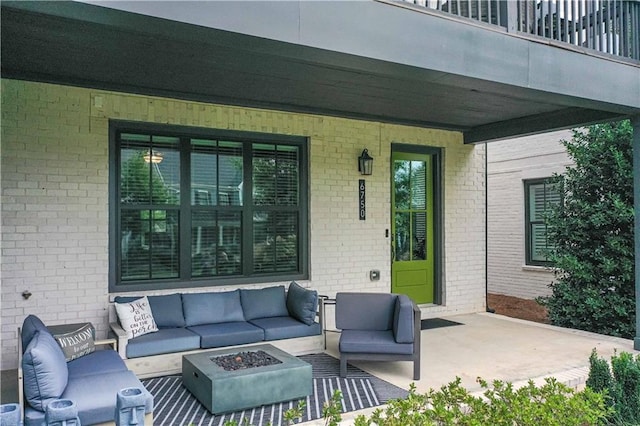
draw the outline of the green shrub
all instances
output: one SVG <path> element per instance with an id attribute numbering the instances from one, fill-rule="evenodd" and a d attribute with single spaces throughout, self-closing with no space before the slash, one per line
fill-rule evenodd
<path id="1" fill-rule="evenodd" d="M 561 141 L 575 165 L 567 167 L 561 179 L 558 175 L 557 181 L 564 201 L 549 209 L 550 213 L 545 219 L 547 230 L 548 256 L 553 263 L 556 280 L 551 285 L 552 295 L 539 299 L 548 309 L 550 322 L 555 325 L 628 338 L 635 337 L 634 230 L 632 125 L 626 120 L 621 122 L 602 124 L 574 131 L 571 141 Z"/>
<path id="2" fill-rule="evenodd" d="M 510 383 L 495 380 L 491 386 L 485 380 L 477 379 L 484 390 L 483 397 L 472 396 L 462 385 L 458 377 L 454 382 L 444 386 L 438 391 L 431 390 L 425 394 L 417 394 L 412 384 L 408 398 L 390 401 L 385 409 L 377 409 L 370 418 L 358 415 L 354 426 L 428 426 L 432 425 L 445 426 L 450 425 L 505 426 L 580 426 L 604 424 L 609 412 L 605 405 L 603 395 L 588 388 L 580 392 L 576 392 L 552 378 L 546 380 L 543 385 L 537 386 L 531 381 L 525 386 L 517 389 Z"/>
<path id="3" fill-rule="evenodd" d="M 590 368 L 589 377 L 586 383 L 587 387 L 597 392 L 605 392 L 606 403 L 613 409 L 608 418 L 610 425 L 640 425 L 640 356 L 633 357 L 630 353 L 623 352 L 619 354 L 614 354 L 611 359 L 611 371 L 607 361 L 599 357 L 594 349 L 590 357 Z"/>

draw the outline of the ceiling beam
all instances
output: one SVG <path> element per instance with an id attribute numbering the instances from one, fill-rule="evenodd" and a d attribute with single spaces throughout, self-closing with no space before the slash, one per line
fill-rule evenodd
<path id="1" fill-rule="evenodd" d="M 627 117 L 616 113 L 576 108 L 565 109 L 501 122 L 478 126 L 464 132 L 464 144 L 472 144 L 488 142 L 554 131 L 567 129 L 623 119 Z"/>

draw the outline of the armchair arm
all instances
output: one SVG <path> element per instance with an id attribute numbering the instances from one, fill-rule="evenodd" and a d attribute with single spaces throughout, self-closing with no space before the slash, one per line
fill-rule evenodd
<path id="1" fill-rule="evenodd" d="M 110 324 L 111 334 L 115 335 L 115 339 L 111 339 L 117 341 L 117 350 L 123 360 L 127 358 L 126 353 L 126 349 L 128 341 L 126 332 L 124 330 L 121 325 L 116 322 L 112 322 Z"/>
<path id="2" fill-rule="evenodd" d="M 25 407 L 24 402 L 24 378 L 22 366 L 23 351 L 22 342 L 22 337 L 21 329 L 22 328 L 18 327 L 18 367 L 17 371 L 18 389 L 18 397 L 19 401 L 18 402 L 23 412 Z M 22 413 L 21 415 L 21 421 L 22 419 Z"/>
<path id="3" fill-rule="evenodd" d="M 113 348 L 112 349 L 117 351 L 117 340 L 113 338 L 108 338 L 110 339 L 102 339 L 96 340 L 94 341 L 94 345 L 109 345 Z"/>

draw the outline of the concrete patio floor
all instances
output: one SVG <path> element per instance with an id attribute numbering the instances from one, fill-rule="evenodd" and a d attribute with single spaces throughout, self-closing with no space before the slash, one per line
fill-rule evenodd
<path id="1" fill-rule="evenodd" d="M 453 326 L 423 330 L 421 336 L 421 381 L 412 381 L 412 365 L 408 362 L 353 362 L 354 365 L 380 378 L 408 390 L 410 383 L 415 383 L 419 392 L 425 392 L 432 388 L 437 389 L 459 377 L 466 388 L 473 392 L 482 389 L 476 382 L 477 376 L 489 381 L 496 380 L 510 381 L 516 385 L 524 384 L 531 378 L 537 383 L 551 376 L 572 387 L 580 388 L 587 380 L 589 369 L 589 359 L 592 349 L 596 349 L 599 355 L 608 359 L 616 352 L 640 353 L 633 350 L 633 341 L 629 340 L 520 320 L 496 314 L 480 313 L 452 316 L 442 318 L 464 324 Z M 328 333 L 327 353 L 338 357 L 337 346 L 339 335 L 335 333 Z M 346 425 L 358 414 L 373 411 L 367 410 L 363 412 L 349 413 L 342 415 Z M 310 425 L 323 424 L 320 420 L 304 423 Z"/>

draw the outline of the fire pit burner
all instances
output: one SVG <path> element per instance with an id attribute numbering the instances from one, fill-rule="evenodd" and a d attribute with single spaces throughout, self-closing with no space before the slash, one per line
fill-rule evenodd
<path id="1" fill-rule="evenodd" d="M 234 354 L 212 357 L 210 359 L 226 371 L 232 371 L 267 366 L 277 364 L 281 364 L 282 362 L 276 358 L 261 350 L 256 351 L 242 352 Z"/>

